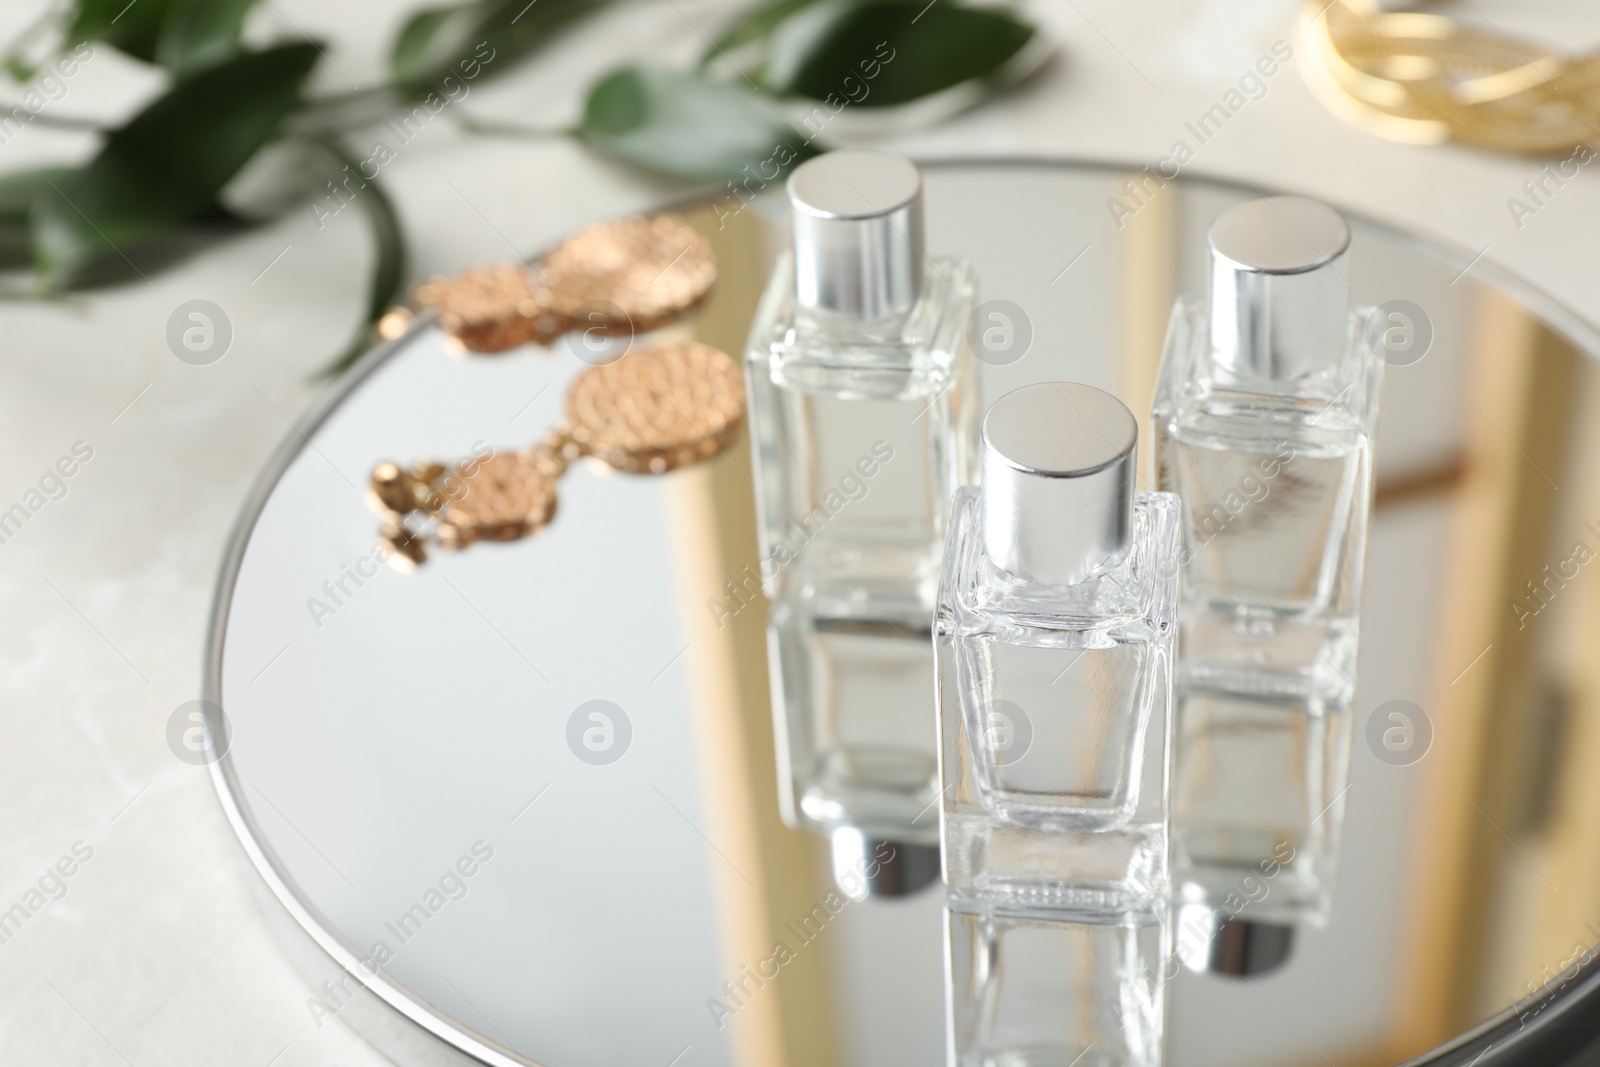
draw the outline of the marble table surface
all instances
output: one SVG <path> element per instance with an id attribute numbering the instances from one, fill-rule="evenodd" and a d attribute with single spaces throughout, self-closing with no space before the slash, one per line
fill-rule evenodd
<path id="1" fill-rule="evenodd" d="M 0 943 L 0 1060 L 7 1063 L 308 1065 L 385 1063 L 339 1020 L 316 1019 L 305 987 L 271 940 L 204 770 L 174 759 L 165 733 L 174 709 L 197 696 L 206 613 L 227 533 L 255 475 L 322 387 L 311 374 L 348 336 L 363 297 L 370 240 L 353 212 L 320 221 L 308 205 L 148 278 L 67 304 L 0 304 L 0 511 L 46 484 L 51 498 L 0 546 L 0 811 L 0 911 L 42 892 L 53 898 Z M 1021 0 L 1063 49 L 1054 64 L 1012 95 L 891 143 L 919 157 L 1070 157 L 1152 162 L 1169 154 L 1192 120 L 1290 32 L 1296 0 Z M 1533 282 L 1595 322 L 1600 312 L 1600 178 L 1584 173 L 1520 220 L 1507 206 L 1543 163 L 1381 141 L 1330 116 L 1306 88 L 1295 57 L 1190 162 L 1187 170 L 1306 193 L 1457 244 Z M 385 169 L 413 248 L 412 275 L 419 277 L 535 249 L 581 223 L 682 196 L 685 187 L 601 162 L 567 140 L 490 141 L 435 122 Z M 621 5 L 521 72 L 476 90 L 464 105 L 476 115 L 557 125 L 571 119 L 591 77 L 627 57 L 687 62 L 732 6 L 724 0 Z M 381 0 L 268 0 L 254 13 L 248 32 L 262 40 L 310 35 L 329 43 L 317 76 L 327 91 L 377 83 L 392 30 L 410 4 Z M 1546 0 L 1532 12 L 1509 0 L 1479 0 L 1459 7 L 1501 29 L 1573 48 L 1600 45 L 1600 23 L 1589 0 Z M 156 78 L 103 48 L 68 81 L 60 112 L 114 119 L 159 90 Z M 175 359 L 165 339 L 169 314 L 192 298 L 222 306 L 235 333 L 227 357 L 203 368 Z M 88 153 L 91 140 L 31 125 L 0 146 L 0 170 Z M 0 13 L 0 37 L 10 37 L 42 5 L 18 0 Z"/>

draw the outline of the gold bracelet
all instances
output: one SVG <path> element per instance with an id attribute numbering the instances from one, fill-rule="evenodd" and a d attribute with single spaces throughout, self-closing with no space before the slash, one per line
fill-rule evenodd
<path id="1" fill-rule="evenodd" d="M 1548 155 L 1570 151 L 1600 139 L 1600 52 L 1572 58 L 1527 42 L 1471 28 L 1449 17 L 1430 13 L 1385 11 L 1369 0 L 1306 0 L 1299 20 L 1308 54 L 1307 79 L 1324 103 L 1343 118 L 1389 139 L 1417 143 L 1459 142 L 1497 151 L 1528 155 Z"/>

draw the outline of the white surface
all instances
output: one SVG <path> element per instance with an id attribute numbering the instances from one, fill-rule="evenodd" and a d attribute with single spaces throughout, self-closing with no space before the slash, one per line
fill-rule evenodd
<path id="1" fill-rule="evenodd" d="M 0 750 L 0 909 L 11 907 L 79 839 L 94 855 L 66 882 L 67 892 L 0 947 L 0 1061 L 88 1064 L 376 1064 L 383 1061 L 335 1020 L 317 1028 L 306 1007 L 307 993 L 268 937 L 203 771 L 174 760 L 164 741 L 168 715 L 196 694 L 206 609 L 225 536 L 250 482 L 315 391 L 308 373 L 344 342 L 365 290 L 366 233 L 351 212 L 318 229 L 309 206 L 139 283 L 68 306 L 5 303 L 0 381 L 0 510 L 15 502 L 79 439 L 93 445 L 94 456 L 0 553 L 0 685 L 5 743 Z M 1059 4 L 1024 4 L 1063 46 L 1064 57 L 1020 92 L 895 145 L 920 155 L 1062 155 L 1154 160 L 1276 40 L 1289 38 L 1294 0 L 1081 0 Z M 1600 265 L 1588 234 L 1600 220 L 1600 179 L 1585 172 L 1519 230 L 1505 204 L 1542 164 L 1453 149 L 1386 144 L 1338 121 L 1315 103 L 1292 62 L 1197 155 L 1190 169 L 1310 194 L 1453 241 L 1529 278 L 1593 319 L 1600 319 Z M 437 121 L 385 170 L 412 241 L 416 277 L 527 251 L 592 218 L 651 205 L 678 188 L 595 160 L 570 143 L 469 140 Z M 552 125 L 569 120 L 590 77 L 625 57 L 674 62 L 695 54 L 728 5 L 676 1 L 621 9 L 511 77 L 473 92 L 474 112 Z M 373 83 L 403 4 L 278 0 L 259 11 L 251 32 L 267 39 L 303 30 L 333 43 L 318 78 L 328 90 Z M 197 296 L 223 305 L 235 326 L 232 351 L 213 367 L 189 367 L 168 352 L 163 329 L 173 307 Z M 103 48 L 52 108 L 73 115 L 121 115 L 156 83 Z M 1578 49 L 1600 41 L 1600 20 L 1578 0 L 1545 3 L 1533 14 L 1484 0 L 1475 6 L 1508 32 L 1532 32 Z M 33 126 L 0 148 L 0 169 L 83 152 L 88 142 Z M 31 14 L 19 5 L 0 16 L 5 34 Z"/>

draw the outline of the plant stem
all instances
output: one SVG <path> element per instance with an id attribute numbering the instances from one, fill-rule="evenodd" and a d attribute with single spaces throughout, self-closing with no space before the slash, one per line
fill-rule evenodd
<path id="1" fill-rule="evenodd" d="M 73 116 L 62 116 L 42 111 L 31 114 L 31 122 L 54 129 L 79 132 L 103 132 L 106 127 L 96 120 Z M 0 113 L 13 112 L 19 109 L 26 111 L 22 104 L 6 104 L 0 101 Z"/>
<path id="2" fill-rule="evenodd" d="M 8 287 L 0 287 L 0 302 L 31 303 L 44 303 L 80 307 L 86 306 L 86 301 L 49 289 L 19 289 Z"/>
<path id="3" fill-rule="evenodd" d="M 318 373 L 317 377 L 332 377 L 351 366 L 374 342 L 374 327 L 385 312 L 403 298 L 407 252 L 404 236 L 394 206 L 374 177 L 363 176 L 364 182 L 356 199 L 373 230 L 375 251 L 367 303 L 361 324 L 342 352 Z M 333 135 L 309 134 L 301 138 L 328 160 L 334 168 L 360 173 L 360 164 Z"/>
<path id="4" fill-rule="evenodd" d="M 375 86 L 304 99 L 297 106 L 287 125 L 291 130 L 319 136 L 333 136 L 343 131 L 379 121 L 399 105 L 399 97 L 393 84 Z"/>
<path id="5" fill-rule="evenodd" d="M 322 96 L 306 98 L 299 105 L 299 110 L 318 110 L 345 106 L 351 103 L 358 103 L 373 99 L 378 99 L 394 93 L 398 87 L 390 82 L 379 85 L 338 92 Z"/>
<path id="6" fill-rule="evenodd" d="M 494 120 L 480 120 L 458 111 L 454 116 L 458 125 L 466 132 L 488 136 L 495 136 L 526 139 L 549 140 L 567 136 L 569 131 L 559 128 L 534 127 Z"/>

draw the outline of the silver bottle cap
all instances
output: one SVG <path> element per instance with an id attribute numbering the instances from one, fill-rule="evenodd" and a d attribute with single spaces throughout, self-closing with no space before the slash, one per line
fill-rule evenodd
<path id="1" fill-rule="evenodd" d="M 797 299 L 801 306 L 859 319 L 876 319 L 907 311 L 916 302 L 922 286 L 923 219 L 921 174 L 911 162 L 895 155 L 863 150 L 838 150 L 812 159 L 795 168 L 788 181 Z"/>
<path id="2" fill-rule="evenodd" d="M 1304 197 L 1280 196 L 1245 203 L 1228 210 L 1214 222 L 1208 234 L 1210 333 L 1212 356 L 1236 376 L 1263 379 L 1292 379 L 1317 371 L 1335 361 L 1346 348 L 1349 289 L 1344 263 L 1351 236 L 1346 220 L 1330 206 Z"/>
<path id="3" fill-rule="evenodd" d="M 940 878 L 940 846 L 892 841 L 853 827 L 837 827 L 831 833 L 831 853 L 835 882 L 851 899 L 895 898 L 913 895 Z"/>
<path id="4" fill-rule="evenodd" d="M 1056 585 L 1081 582 L 1121 555 L 1130 541 L 1136 463 L 1137 423 L 1127 408 L 1112 395 L 1092 387 L 1067 383 L 1040 383 L 1009 392 L 990 406 L 983 421 L 982 508 L 984 547 L 989 559 L 998 567 L 1030 581 Z"/>
<path id="5" fill-rule="evenodd" d="M 1195 903 L 1180 908 L 1178 942 L 1179 954 L 1190 971 L 1245 978 L 1260 976 L 1276 971 L 1286 964 L 1292 952 L 1295 935 L 1295 926 L 1222 916 L 1209 905 Z"/>

